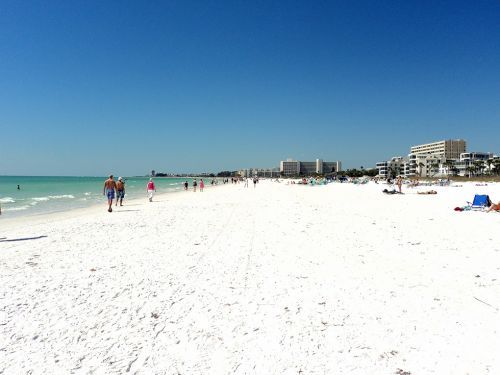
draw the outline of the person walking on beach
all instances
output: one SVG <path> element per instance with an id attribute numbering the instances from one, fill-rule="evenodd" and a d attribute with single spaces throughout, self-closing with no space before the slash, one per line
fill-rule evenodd
<path id="1" fill-rule="evenodd" d="M 200 181 L 200 192 L 203 192 L 204 186 L 204 182 L 202 178 Z"/>
<path id="2" fill-rule="evenodd" d="M 245 178 L 245 182 L 244 187 L 247 188 L 248 188 L 249 184 L 248 183 L 248 178 Z"/>
<path id="3" fill-rule="evenodd" d="M 112 212 L 112 206 L 113 200 L 115 197 L 116 184 L 113 178 L 115 178 L 111 174 L 108 179 L 105 181 L 104 186 L 103 195 L 107 195 L 108 205 L 108 212 Z"/>
<path id="4" fill-rule="evenodd" d="M 149 201 L 152 202 L 153 200 L 153 196 L 156 191 L 155 185 L 152 178 L 150 178 L 148 183 L 147 184 L 147 190 Z"/>
<path id="5" fill-rule="evenodd" d="M 253 180 L 254 188 L 255 188 L 257 183 L 257 179 L 255 176 Z"/>
<path id="6" fill-rule="evenodd" d="M 125 195 L 125 184 L 122 177 L 119 177 L 117 182 L 116 183 L 116 192 L 117 194 L 115 207 L 116 206 L 118 205 L 118 201 L 120 201 L 120 206 L 124 206 L 123 205 L 122 203 Z"/>
<path id="7" fill-rule="evenodd" d="M 188 181 L 185 181 L 184 184 L 184 190 L 187 191 L 188 191 Z"/>
<path id="8" fill-rule="evenodd" d="M 196 192 L 197 186 L 197 181 L 198 180 L 194 179 L 192 184 L 193 186 L 193 191 Z"/>

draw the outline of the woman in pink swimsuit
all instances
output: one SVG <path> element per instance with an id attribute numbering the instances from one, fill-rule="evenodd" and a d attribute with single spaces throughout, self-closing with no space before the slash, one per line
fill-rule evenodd
<path id="1" fill-rule="evenodd" d="M 200 181 L 200 192 L 203 192 L 204 186 L 204 182 L 202 178 Z"/>
<path id="2" fill-rule="evenodd" d="M 152 179 L 151 177 L 147 185 L 147 189 L 149 201 L 152 202 L 153 196 L 156 191 L 155 185 Z"/>

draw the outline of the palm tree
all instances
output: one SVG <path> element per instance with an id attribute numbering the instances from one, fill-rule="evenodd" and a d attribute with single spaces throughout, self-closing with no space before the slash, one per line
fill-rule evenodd
<path id="1" fill-rule="evenodd" d="M 431 165 L 432 176 L 433 176 L 437 173 L 436 169 L 440 167 L 438 166 L 441 165 L 437 162 L 433 162 Z"/>
<path id="2" fill-rule="evenodd" d="M 446 160 L 444 164 L 446 168 L 446 174 L 449 175 L 450 171 L 453 166 L 453 161 L 449 160 Z"/>
<path id="3" fill-rule="evenodd" d="M 475 167 L 471 165 L 467 166 L 465 169 L 469 174 L 469 178 L 470 178 L 472 173 L 475 171 Z"/>
<path id="4" fill-rule="evenodd" d="M 474 166 L 476 171 L 481 175 L 483 174 L 484 166 L 485 168 L 484 161 L 480 160 L 476 160 L 475 162 L 474 160 Z"/>
<path id="5" fill-rule="evenodd" d="M 488 168 L 488 172 L 491 176 L 492 172 L 492 168 L 491 167 L 493 163 L 493 160 L 491 159 L 487 159 L 485 163 L 486 163 Z"/>
<path id="6" fill-rule="evenodd" d="M 423 176 L 422 175 L 422 170 L 425 165 L 423 162 L 419 162 L 418 164 L 419 170 L 419 177 Z"/>
<path id="7" fill-rule="evenodd" d="M 396 176 L 396 171 L 394 167 L 392 166 L 391 165 L 388 169 L 388 173 L 387 178 L 389 179 Z"/>
<path id="8" fill-rule="evenodd" d="M 499 173 L 500 175 L 500 159 L 494 159 L 493 161 L 494 169 L 498 176 Z"/>

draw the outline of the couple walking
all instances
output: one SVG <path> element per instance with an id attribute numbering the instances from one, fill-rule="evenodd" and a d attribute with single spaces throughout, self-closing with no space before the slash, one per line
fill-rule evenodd
<path id="1" fill-rule="evenodd" d="M 196 192 L 198 184 L 196 179 L 194 179 L 192 184 L 193 188 L 193 191 Z M 203 192 L 205 185 L 203 179 L 201 179 L 200 182 L 199 187 L 200 185 L 200 192 Z M 187 191 L 187 185 L 186 185 L 185 186 Z M 186 183 L 187 184 L 187 181 Z"/>
<path id="2" fill-rule="evenodd" d="M 125 183 L 122 177 L 118 177 L 118 181 L 114 181 L 114 176 L 110 175 L 108 179 L 105 181 L 104 186 L 103 195 L 107 196 L 108 204 L 108 212 L 112 212 L 112 204 L 116 193 L 116 202 L 115 206 L 117 206 L 120 200 L 120 206 L 123 206 L 123 201 L 125 194 Z"/>

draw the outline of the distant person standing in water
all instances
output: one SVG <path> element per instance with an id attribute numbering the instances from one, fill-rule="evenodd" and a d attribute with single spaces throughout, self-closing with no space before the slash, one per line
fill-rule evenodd
<path id="1" fill-rule="evenodd" d="M 19 183 L 17 186 L 17 190 L 21 190 Z"/>
<path id="2" fill-rule="evenodd" d="M 152 178 L 150 178 L 148 183 L 147 184 L 147 190 L 149 201 L 152 202 L 153 200 L 153 196 L 156 191 L 155 185 Z"/>
<path id="3" fill-rule="evenodd" d="M 188 181 L 185 181 L 184 184 L 184 190 L 187 191 L 188 189 Z"/>
<path id="4" fill-rule="evenodd" d="M 112 212 L 112 207 L 113 200 L 115 197 L 116 184 L 113 178 L 113 175 L 110 175 L 108 179 L 105 181 L 103 195 L 107 195 L 108 205 L 108 212 Z"/>
<path id="5" fill-rule="evenodd" d="M 202 178 L 200 181 L 200 192 L 203 192 L 204 186 L 204 182 Z"/>
<path id="6" fill-rule="evenodd" d="M 193 186 L 193 191 L 196 192 L 197 186 L 197 181 L 198 180 L 194 179 L 192 184 Z"/>
<path id="7" fill-rule="evenodd" d="M 125 184 L 122 177 L 119 177 L 117 182 L 116 185 L 117 198 L 116 199 L 116 206 L 118 205 L 118 201 L 120 201 L 120 206 L 124 206 L 123 205 L 122 203 L 125 195 Z"/>

